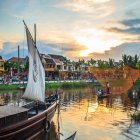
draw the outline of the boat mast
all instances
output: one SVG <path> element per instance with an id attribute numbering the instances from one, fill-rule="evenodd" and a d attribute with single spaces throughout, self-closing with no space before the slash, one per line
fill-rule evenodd
<path id="1" fill-rule="evenodd" d="M 36 45 L 36 24 L 34 24 L 34 37 L 35 47 Z"/>
<path id="2" fill-rule="evenodd" d="M 35 47 L 38 53 L 39 54 L 39 52 L 36 45 L 36 31 L 35 31 L 35 35 L 34 36 L 35 36 L 35 41 L 32 36 L 32 37 L 30 32 L 24 20 L 23 20 L 23 23 L 24 23 L 25 27 L 28 30 L 33 42 L 34 42 L 35 45 Z M 40 55 L 39 55 L 40 60 L 43 60 L 41 59 Z M 36 30 L 36 27 L 35 27 L 35 30 Z M 42 64 L 43 65 L 42 61 L 41 62 Z M 36 25 L 35 25 L 36 26 Z"/>
<path id="3" fill-rule="evenodd" d="M 19 72 L 20 74 L 19 67 L 19 44 L 18 47 L 18 79 L 19 77 Z"/>

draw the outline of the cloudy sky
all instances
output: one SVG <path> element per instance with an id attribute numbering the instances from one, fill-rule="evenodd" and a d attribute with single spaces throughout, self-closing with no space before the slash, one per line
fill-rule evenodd
<path id="1" fill-rule="evenodd" d="M 102 59 L 114 58 L 117 60 L 121 59 L 122 54 L 128 54 L 132 55 L 137 54 L 140 56 L 140 6 L 140 0 L 77 0 L 0 0 L 0 55 L 7 59 L 14 55 L 15 57 L 17 54 L 17 49 L 18 43 L 20 46 L 20 56 L 24 58 L 27 54 L 26 38 L 24 26 L 22 20 L 24 19 L 33 35 L 33 24 L 36 23 L 37 25 L 37 42 L 38 48 L 41 53 L 46 53 L 61 54 L 71 59 L 87 58 Z"/>

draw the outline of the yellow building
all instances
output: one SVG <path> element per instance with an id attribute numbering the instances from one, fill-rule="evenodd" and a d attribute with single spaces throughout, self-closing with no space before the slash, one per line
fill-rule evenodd
<path id="1" fill-rule="evenodd" d="M 0 76 L 3 76 L 4 74 L 4 61 L 0 55 Z"/>

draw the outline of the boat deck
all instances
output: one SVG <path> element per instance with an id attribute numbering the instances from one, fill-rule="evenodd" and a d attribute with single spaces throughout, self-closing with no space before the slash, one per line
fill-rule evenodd
<path id="1" fill-rule="evenodd" d="M 53 96 L 51 97 L 46 98 L 46 102 L 45 104 L 43 103 L 31 102 L 21 107 L 15 106 L 1 106 L 0 109 L 0 129 L 1 129 L 10 125 L 20 122 L 37 115 L 41 113 L 51 106 L 55 101 L 56 103 L 55 99 L 56 100 L 55 98 L 57 97 Z"/>
<path id="2" fill-rule="evenodd" d="M 28 110 L 28 109 L 16 106 L 1 106 L 0 109 L 0 119 L 4 117 L 6 117 L 12 115 L 19 114 L 25 112 L 29 111 Z"/>
<path id="3" fill-rule="evenodd" d="M 28 109 L 16 106 L 1 106 L 0 109 L 0 128 L 7 126 L 11 124 L 16 123 L 23 120 L 28 119 Z"/>

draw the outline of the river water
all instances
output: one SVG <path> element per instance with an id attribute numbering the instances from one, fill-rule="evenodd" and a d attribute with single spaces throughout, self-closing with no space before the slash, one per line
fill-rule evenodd
<path id="1" fill-rule="evenodd" d="M 123 94 L 121 95 L 117 93 L 113 93 L 112 98 L 106 98 L 102 100 L 98 101 L 96 96 L 97 86 L 93 88 L 76 89 L 66 90 L 59 90 L 61 101 L 60 105 L 56 112 L 51 124 L 51 128 L 50 133 L 40 135 L 36 140 L 56 140 L 58 139 L 63 140 L 72 134 L 77 131 L 76 135 L 75 140 L 140 140 L 140 126 L 131 122 L 131 115 L 135 112 L 136 108 L 133 102 L 128 98 L 127 94 Z M 23 95 L 23 91 L 2 91 L 0 95 L 5 97 L 8 105 L 16 105 L 21 104 L 21 100 L 17 100 Z M 53 93 L 55 91 L 46 91 L 49 93 Z"/>

